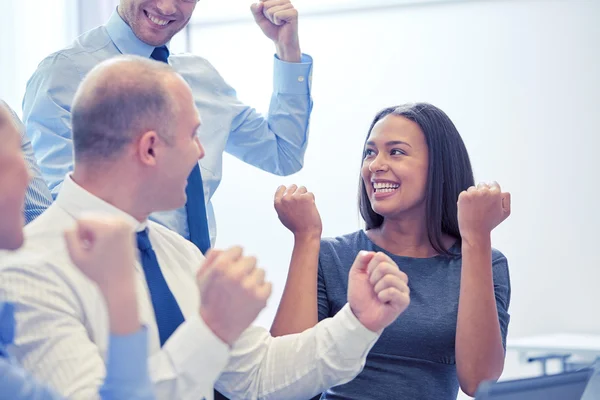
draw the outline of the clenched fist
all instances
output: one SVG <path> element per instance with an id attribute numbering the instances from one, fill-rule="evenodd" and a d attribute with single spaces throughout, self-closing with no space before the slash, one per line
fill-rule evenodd
<path id="1" fill-rule="evenodd" d="M 109 319 L 111 333 L 119 335 L 131 334 L 139 330 L 140 326 L 135 285 L 135 256 L 137 249 L 134 237 L 134 230 L 128 223 L 121 219 L 113 216 L 89 215 L 78 220 L 75 226 L 64 233 L 67 249 L 74 264 L 91 280 L 95 282 L 102 293 L 106 303 Z"/>
<path id="2" fill-rule="evenodd" d="M 511 211 L 510 200 L 510 193 L 503 193 L 498 183 L 493 182 L 489 184 L 480 183 L 475 187 L 471 187 L 467 190 L 460 193 L 458 200 L 458 220 L 460 233 L 463 240 L 469 242 L 481 237 L 488 237 L 493 229 L 501 223 L 509 216 Z"/>
<path id="3" fill-rule="evenodd" d="M 199 288 L 201 300 L 200 315 L 209 328 L 224 342 L 231 346 L 264 308 L 271 293 L 271 284 L 265 281 L 265 273 L 263 269 L 257 268 L 255 257 L 244 256 L 242 248 L 237 246 L 224 251 L 214 249 L 209 252 L 207 258 L 197 274 L 197 283 Z"/>
<path id="4" fill-rule="evenodd" d="M 135 242 L 133 228 L 123 220 L 117 217 L 97 215 L 89 215 L 78 220 L 74 228 L 67 230 L 64 234 L 69 254 L 73 262 L 88 278 L 97 283 L 100 289 L 105 292 L 114 286 L 127 284 L 133 287 L 135 258 L 137 248 Z"/>
<path id="5" fill-rule="evenodd" d="M 262 0 L 252 5 L 251 9 L 254 19 L 265 35 L 275 43 L 278 55 L 281 60 L 289 62 L 300 62 L 301 58 L 298 31 L 298 12 L 289 0 Z"/>
<path id="6" fill-rule="evenodd" d="M 322 224 L 320 216 L 316 206 L 314 194 L 310 192 L 303 186 L 299 188 L 295 185 L 288 186 L 281 186 L 277 189 L 274 200 L 274 206 L 279 218 L 283 225 L 291 231 L 295 236 L 306 235 L 320 238 L 322 231 Z"/>
<path id="7" fill-rule="evenodd" d="M 410 303 L 410 290 L 408 286 L 408 276 L 402 272 L 393 260 L 383 253 L 361 251 L 356 258 L 349 272 L 348 301 L 355 316 L 366 328 L 374 332 L 380 332 L 394 321 L 401 314 L 406 310 Z"/>

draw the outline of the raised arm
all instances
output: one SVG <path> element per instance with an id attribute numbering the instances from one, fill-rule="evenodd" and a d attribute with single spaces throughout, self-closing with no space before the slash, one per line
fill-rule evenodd
<path id="1" fill-rule="evenodd" d="M 132 228 L 125 222 L 116 218 L 96 218 L 80 218 L 75 228 L 65 232 L 65 239 L 71 258 L 76 266 L 90 279 L 95 282 L 103 295 L 107 306 L 111 336 L 109 340 L 109 346 L 105 380 L 99 391 L 101 399 L 129 399 L 150 400 L 154 399 L 153 389 L 148 373 L 148 348 L 146 328 L 141 325 L 138 310 L 135 282 L 135 247 Z"/>
<path id="2" fill-rule="evenodd" d="M 260 115 L 252 108 L 245 105 L 238 101 L 232 88 L 226 91 L 234 116 L 226 151 L 244 161 L 271 173 L 279 175 L 291 175 L 303 167 L 304 155 L 308 142 L 308 125 L 313 103 L 311 97 L 312 57 L 301 54 L 298 33 L 298 12 L 289 0 L 270 0 L 255 3 L 252 7 L 252 13 L 256 22 L 266 37 L 273 41 L 277 52 L 274 64 L 273 92 L 267 118 Z"/>
<path id="3" fill-rule="evenodd" d="M 316 207 L 314 195 L 305 188 L 293 185 L 288 188 L 281 186 L 276 191 L 274 204 L 280 220 L 294 235 L 294 245 L 285 287 L 271 330 L 271 335 L 278 336 L 301 332 L 316 325 L 318 321 L 317 302 L 317 274 L 322 226 L 320 217 Z"/>
<path id="4" fill-rule="evenodd" d="M 505 351 L 505 343 L 508 320 L 508 306 L 510 295 L 510 289 L 506 259 L 502 256 L 492 257 L 491 231 L 510 215 L 510 193 L 502 193 L 498 184 L 494 183 L 489 185 L 483 184 L 470 188 L 458 197 L 458 219 L 462 242 L 462 267 L 456 338 L 456 357 L 458 377 L 461 388 L 467 394 L 473 396 L 481 381 L 498 379 L 503 371 Z"/>
<path id="5" fill-rule="evenodd" d="M 131 258 L 133 232 L 128 238 L 123 231 L 110 234 L 110 227 L 106 221 L 98 224 L 81 223 L 66 234 L 67 245 L 82 274 L 69 264 L 68 257 L 63 257 L 61 266 L 24 256 L 6 261 L 0 276 L 0 298 L 12 301 L 16 306 L 19 329 L 15 342 L 15 354 L 24 367 L 63 396 L 73 400 L 116 399 L 126 398 L 133 399 L 168 398 L 186 399 L 212 396 L 215 381 L 228 361 L 229 348 L 202 319 L 199 315 L 186 320 L 160 350 L 148 357 L 145 327 L 141 327 L 138 315 L 136 293 L 143 288 L 139 281 L 135 289 L 131 288 L 134 263 L 126 264 L 122 258 Z M 59 238 L 49 238 L 48 246 L 60 247 Z M 103 330 L 110 326 L 110 338 Z M 108 347 L 106 363 L 103 347 Z M 234 312 L 230 318 L 238 318 Z"/>

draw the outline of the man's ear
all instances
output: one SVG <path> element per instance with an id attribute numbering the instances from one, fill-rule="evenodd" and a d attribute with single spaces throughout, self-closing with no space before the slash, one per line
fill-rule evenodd
<path id="1" fill-rule="evenodd" d="M 140 160 L 144 165 L 156 165 L 157 148 L 158 140 L 158 134 L 154 131 L 149 131 L 142 134 L 137 144 L 137 153 Z"/>

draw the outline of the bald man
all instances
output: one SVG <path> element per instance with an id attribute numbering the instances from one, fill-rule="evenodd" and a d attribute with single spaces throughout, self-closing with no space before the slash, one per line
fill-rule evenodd
<path id="1" fill-rule="evenodd" d="M 7 267 L 0 278 L 0 295 L 13 295 L 23 311 L 16 316 L 20 323 L 31 328 L 28 335 L 16 337 L 18 359 L 38 376 L 46 378 L 64 395 L 72 399 L 95 399 L 98 385 L 105 373 L 107 330 L 106 310 L 97 290 L 72 264 L 65 251 L 64 239 L 54 232 L 69 228 L 82 212 L 99 212 L 125 219 L 136 233 L 140 258 L 135 263 L 139 307 L 142 319 L 148 323 L 150 339 L 150 373 L 158 399 L 212 399 L 214 387 L 230 398 L 282 400 L 308 398 L 330 387 L 349 381 L 361 371 L 367 354 L 383 330 L 398 314 L 390 314 L 387 306 L 372 295 L 373 285 L 366 276 L 365 266 L 358 265 L 351 273 L 349 301 L 337 315 L 300 334 L 274 338 L 264 329 L 249 326 L 266 304 L 271 288 L 255 258 L 246 256 L 240 247 L 211 251 L 206 257 L 191 243 L 169 229 L 148 220 L 150 213 L 179 207 L 186 202 L 186 177 L 205 153 L 195 133 L 202 123 L 194 105 L 192 93 L 183 78 L 166 64 L 134 56 L 122 56 L 101 63 L 85 78 L 78 90 L 72 108 L 72 118 L 75 165 L 73 173 L 67 176 L 55 203 L 26 229 L 27 251 L 37 253 L 44 263 L 35 265 L 15 263 Z M 11 289 L 17 286 L 26 290 L 20 296 Z M 46 326 L 45 332 L 36 334 L 33 327 Z"/>
<path id="2" fill-rule="evenodd" d="M 88 218 L 77 221 L 75 229 L 68 230 L 65 237 L 71 256 L 80 270 L 97 284 L 107 304 L 111 332 L 106 379 L 96 395 L 107 400 L 125 399 L 150 400 L 154 398 L 147 371 L 147 331 L 140 326 L 137 307 L 133 293 L 133 233 L 123 221 L 113 218 Z M 7 250 L 17 250 L 23 243 L 23 207 L 26 189 L 30 177 L 21 151 L 19 127 L 7 105 L 0 100 L 0 200 L 0 251 L 0 259 L 11 258 Z M 23 311 L 18 304 L 0 301 L 0 398 L 15 400 L 56 400 L 64 398 L 50 388 L 40 383 L 19 366 L 8 350 L 12 344 L 15 331 L 14 313 Z M 12 294 L 21 295 L 24 288 L 16 286 L 9 289 Z M 18 333 L 24 336 L 28 334 L 26 326 L 19 326 Z M 43 334 L 50 333 L 41 325 L 36 333 Z M 0 269 L 0 276 L 5 272 Z M 7 300 L 2 295 L 0 300 Z"/>

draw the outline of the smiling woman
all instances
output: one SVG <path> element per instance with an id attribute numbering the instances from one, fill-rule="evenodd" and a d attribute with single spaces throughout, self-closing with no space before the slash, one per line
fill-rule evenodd
<path id="1" fill-rule="evenodd" d="M 367 229 L 319 241 L 321 225 L 314 201 L 303 207 L 276 208 L 282 222 L 294 214 L 299 223 L 286 225 L 294 234 L 294 249 L 287 283 L 271 332 L 276 336 L 298 333 L 337 313 L 352 285 L 346 276 L 366 253 L 377 253 L 370 261 L 364 261 L 368 281 L 378 282 L 377 260 L 396 270 L 400 269 L 408 278 L 408 289 L 396 291 L 392 279 L 374 285 L 373 294 L 382 300 L 410 295 L 410 307 L 385 330 L 371 351 L 363 372 L 349 383 L 329 389 L 322 398 L 368 398 L 372 399 L 409 398 L 455 399 L 459 388 L 472 396 L 481 381 L 499 379 L 504 363 L 504 351 L 509 319 L 510 284 L 506 256 L 491 247 L 491 231 L 510 215 L 510 194 L 502 193 L 497 183 L 475 185 L 469 156 L 460 134 L 448 116 L 438 108 L 426 102 L 385 108 L 373 118 L 365 141 L 359 183 L 359 207 Z"/>

